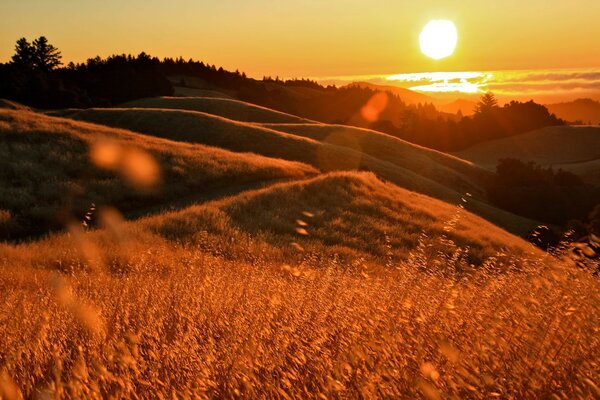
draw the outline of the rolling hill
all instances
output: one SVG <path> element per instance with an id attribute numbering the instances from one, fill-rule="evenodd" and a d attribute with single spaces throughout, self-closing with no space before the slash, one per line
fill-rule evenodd
<path id="1" fill-rule="evenodd" d="M 339 136 L 340 143 L 321 141 L 252 124 L 235 121 L 209 114 L 193 111 L 158 109 L 89 109 L 69 112 L 69 117 L 170 139 L 221 147 L 238 152 L 250 152 L 266 156 L 307 163 L 323 171 L 352 170 L 367 170 L 402 187 L 432 196 L 455 204 L 466 191 L 473 194 L 472 209 L 482 216 L 512 232 L 524 234 L 536 226 L 537 222 L 514 216 L 490 205 L 483 196 L 482 179 L 485 175 L 481 170 L 460 159 L 414 145 L 371 131 L 364 132 L 383 142 L 393 141 L 400 152 L 395 163 L 377 158 L 381 156 L 390 160 L 390 155 L 383 156 L 380 144 L 368 146 L 376 157 L 355 147 L 350 142 L 357 131 L 351 131 L 353 135 L 343 134 Z M 436 157 L 444 162 L 435 161 Z"/>
<path id="2" fill-rule="evenodd" d="M 308 165 L 253 155 L 234 153 L 217 148 L 171 141 L 146 136 L 127 131 L 20 110 L 0 110 L 0 183 L 1 187 L 0 208 L 10 216 L 0 231 L 0 238 L 18 238 L 25 234 L 42 233 L 48 229 L 62 226 L 67 215 L 81 219 L 92 203 L 98 205 L 109 204 L 126 211 L 163 204 L 185 196 L 213 190 L 228 185 L 241 185 L 256 182 L 305 177 L 315 174 L 316 170 Z"/>
<path id="3" fill-rule="evenodd" d="M 233 99 L 234 97 L 219 91 L 215 90 L 203 89 L 199 89 L 188 87 L 174 86 L 174 96 L 183 97 L 203 97 L 216 98 Z"/>
<path id="4" fill-rule="evenodd" d="M 477 193 L 488 177 L 488 173 L 459 158 L 434 150 L 410 143 L 387 134 L 367 129 L 343 125 L 325 124 L 261 124 L 261 126 L 317 140 L 321 142 L 330 143 L 354 149 L 384 161 L 388 161 L 401 167 L 414 171 L 437 182 L 445 182 L 456 190 Z"/>
<path id="5" fill-rule="evenodd" d="M 458 397 L 489 398 L 501 393 L 520 398 L 540 398 L 556 390 L 593 396 L 598 344 L 598 286 L 595 277 L 542 251 L 469 211 L 488 206 L 487 215 L 501 215 L 479 199 L 465 195 L 460 207 L 398 186 L 393 183 L 453 198 L 457 181 L 476 186 L 481 170 L 459 159 L 406 144 L 372 131 L 322 125 L 294 124 L 266 127 L 193 111 L 142 109 L 95 109 L 57 113 L 110 125 L 129 126 L 146 134 L 20 110 L 0 111 L 1 180 L 3 195 L 0 206 L 14 200 L 23 214 L 40 204 L 52 207 L 64 199 L 82 198 L 99 202 L 97 225 L 86 228 L 73 222 L 66 231 L 15 244 L 0 242 L 0 300 L 4 306 L 0 327 L 1 395 L 89 398 L 96 396 L 159 398 L 168 396 L 306 398 L 371 397 L 417 398 L 425 392 L 438 399 L 438 389 Z M 267 179 L 269 186 L 218 195 L 175 211 L 169 208 L 187 194 Z M 138 187 L 147 175 L 151 163 L 161 175 L 154 187 Z M 128 221 L 127 208 L 149 211 L 147 216 Z M 181 141 L 213 143 L 237 152 Z M 505 212 L 505 222 L 517 223 L 519 219 Z M 378 172 L 338 171 L 363 167 Z M 309 160 L 314 166 L 280 159 Z M 0 232 L 5 218 L 7 213 L 0 211 Z M 130 167 L 142 174 L 127 174 Z M 339 139 L 327 139 L 338 131 Z M 272 158 L 250 153 L 268 153 Z"/>
<path id="6" fill-rule="evenodd" d="M 174 243 L 190 246 L 216 256 L 226 255 L 228 260 L 299 263 L 306 253 L 320 254 L 320 257 L 337 256 L 344 260 L 363 258 L 377 263 L 390 257 L 395 262 L 406 262 L 420 242 L 426 247 L 427 257 L 433 259 L 441 254 L 450 257 L 459 248 L 467 249 L 454 267 L 469 269 L 500 253 L 505 253 L 502 259 L 540 257 L 543 253 L 526 242 L 465 210 L 430 197 L 406 190 L 380 180 L 368 172 L 334 172 L 309 179 L 280 183 L 199 205 L 193 205 L 178 211 L 168 211 L 129 222 L 122 222 L 121 235 L 128 236 L 132 245 L 150 243 L 157 250 L 165 251 Z M 0 244 L 0 263 L 8 261 L 7 257 L 15 257 L 13 250 L 29 246 L 32 250 L 21 254 L 20 265 L 43 265 L 50 252 L 58 252 L 63 258 L 59 263 L 55 256 L 51 264 L 68 269 L 77 268 L 86 262 L 76 247 L 72 248 L 67 234 L 55 234 L 39 241 L 16 246 Z M 106 266 L 114 270 L 124 268 L 113 256 L 119 254 L 118 244 L 109 229 L 89 232 L 88 239 L 98 246 L 102 245 Z"/>
<path id="7" fill-rule="evenodd" d="M 473 114 L 476 106 L 477 105 L 477 101 L 470 100 L 466 99 L 456 99 L 456 100 L 446 103 L 439 101 L 435 102 L 435 108 L 443 112 L 454 114 L 461 112 L 463 116 L 469 116 Z"/>
<path id="8" fill-rule="evenodd" d="M 550 104 L 545 105 L 551 113 L 553 113 L 560 118 L 571 122 L 580 121 L 585 124 L 589 123 L 592 124 L 600 124 L 600 102 L 590 99 L 578 99 L 573 101 L 560 103 Z"/>
<path id="9" fill-rule="evenodd" d="M 213 97 L 159 97 L 136 100 L 126 103 L 121 106 L 124 108 L 138 108 L 171 109 L 178 110 L 199 111 L 235 120 L 244 122 L 299 123 L 312 122 L 302 118 L 249 103 L 232 99 Z"/>
<path id="10" fill-rule="evenodd" d="M 424 94 L 407 89 L 395 86 L 389 85 L 382 85 L 366 82 L 354 82 L 348 85 L 349 87 L 356 86 L 363 88 L 368 88 L 373 90 L 385 92 L 389 92 L 399 97 L 404 102 L 408 104 L 417 104 L 434 103 L 435 99 L 431 97 Z"/>
<path id="11" fill-rule="evenodd" d="M 526 161 L 532 161 L 544 166 L 550 166 L 556 169 L 561 168 L 576 173 L 590 183 L 600 185 L 600 180 L 597 179 L 600 174 L 600 127 L 576 126 L 559 126 L 550 127 L 506 138 L 486 142 L 479 144 L 455 154 L 459 157 L 471 161 L 485 168 L 493 170 L 500 158 L 514 158 Z"/>

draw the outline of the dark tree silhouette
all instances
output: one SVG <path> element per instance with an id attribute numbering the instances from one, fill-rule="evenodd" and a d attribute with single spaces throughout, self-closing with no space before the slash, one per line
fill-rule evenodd
<path id="1" fill-rule="evenodd" d="M 35 51 L 33 46 L 28 42 L 26 38 L 21 38 L 16 42 L 15 49 L 15 53 L 11 59 L 11 64 L 20 69 L 25 70 L 30 70 L 34 68 L 35 62 Z"/>
<path id="2" fill-rule="evenodd" d="M 50 71 L 62 64 L 61 61 L 62 57 L 60 51 L 56 47 L 49 43 L 45 36 L 41 36 L 32 42 L 33 51 L 33 59 L 35 67 L 43 71 Z"/>
<path id="3" fill-rule="evenodd" d="M 56 47 L 49 43 L 46 37 L 42 36 L 29 43 L 26 38 L 21 38 L 16 42 L 15 53 L 12 57 L 11 62 L 15 67 L 24 70 L 30 70 L 35 69 L 43 71 L 50 71 L 61 65 L 61 53 Z"/>
<path id="4" fill-rule="evenodd" d="M 494 94 L 489 92 L 482 95 L 474 110 L 476 115 L 485 114 L 490 112 L 498 107 L 498 103 L 496 98 Z"/>
<path id="5" fill-rule="evenodd" d="M 532 162 L 524 162 L 520 160 L 507 158 L 499 161 L 494 178 L 487 188 L 488 196 L 493 203 L 502 208 L 517 214 L 547 223 L 561 225 L 565 224 L 571 219 L 585 220 L 596 204 L 600 203 L 600 192 L 599 188 L 586 185 L 580 178 L 569 172 L 562 170 L 555 171 L 551 168 L 545 168 Z"/>

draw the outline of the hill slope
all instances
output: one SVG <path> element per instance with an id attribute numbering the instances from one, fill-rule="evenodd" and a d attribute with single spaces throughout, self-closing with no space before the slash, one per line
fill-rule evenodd
<path id="1" fill-rule="evenodd" d="M 323 142 L 251 124 L 238 122 L 200 112 L 156 109 L 89 109 L 71 113 L 70 117 L 172 139 L 223 147 L 234 151 L 251 152 L 267 156 L 303 162 L 325 171 L 350 170 L 368 170 L 402 187 L 432 196 L 453 203 L 457 203 L 467 187 L 477 195 L 471 203 L 477 213 L 513 232 L 524 234 L 535 226 L 534 222 L 497 209 L 487 204 L 485 198 L 477 198 L 482 191 L 477 182 L 470 182 L 463 171 L 457 171 L 442 165 L 426 167 L 417 162 L 411 162 L 411 157 L 406 156 L 406 167 L 374 157 L 350 146 Z M 461 166 L 460 169 L 471 168 L 473 176 L 479 174 L 477 167 L 470 167 L 461 160 L 422 148 L 408 143 L 404 151 L 415 152 L 415 160 L 430 158 L 430 154 L 448 158 L 445 164 Z"/>
<path id="2" fill-rule="evenodd" d="M 492 397 L 547 398 L 558 392 L 566 398 L 595 398 L 598 357 L 599 286 L 595 277 L 561 262 L 463 209 L 383 182 L 370 173 L 338 172 L 271 187 L 126 223 L 115 210 L 104 218 L 105 228 L 50 235 L 38 241 L 14 245 L 0 243 L 0 300 L 3 306 L 0 328 L 0 359 L 4 361 L 0 389 L 16 398 L 32 398 L 41 393 L 54 397 L 164 398 L 169 397 L 246 398 L 356 398 L 488 398 Z M 86 136 L 93 124 L 65 123 Z M 172 143 L 127 133 L 144 143 Z M 60 120 L 45 117 L 45 129 Z M 44 156 L 39 158 L 45 167 L 55 168 Z M 221 159 L 229 153 L 213 149 Z M 187 145 L 194 154 L 201 146 Z"/>
<path id="3" fill-rule="evenodd" d="M 39 233 L 49 228 L 61 226 L 61 212 L 81 219 L 91 203 L 113 205 L 125 210 L 136 210 L 144 206 L 156 205 L 188 195 L 229 185 L 237 185 L 267 180 L 305 177 L 316 173 L 315 169 L 303 164 L 251 155 L 233 153 L 221 149 L 170 141 L 141 135 L 132 132 L 25 111 L 0 110 L 0 207 L 9 217 L 0 230 L 0 239 L 10 237 L 15 238 L 28 233 Z"/>
<path id="4" fill-rule="evenodd" d="M 343 125 L 323 124 L 261 124 L 261 126 L 317 140 L 321 142 L 347 147 L 410 170 L 427 177 L 437 182 L 441 182 L 457 191 L 466 192 L 477 194 L 489 176 L 487 172 L 462 159 L 434 150 L 410 143 L 387 134 L 367 129 Z"/>
<path id="5" fill-rule="evenodd" d="M 557 127 L 550 127 L 510 137 L 482 143 L 455 154 L 464 159 L 469 160 L 488 169 L 494 169 L 499 159 L 504 158 L 515 158 L 527 161 L 533 161 L 541 165 L 573 171 L 591 183 L 600 184 L 594 177 L 599 176 L 600 156 L 600 127 L 570 126 L 559 126 Z"/>
<path id="6" fill-rule="evenodd" d="M 580 121 L 585 124 L 587 123 L 596 124 L 600 124 L 600 102 L 590 99 L 579 99 L 569 102 L 550 104 L 545 105 L 551 113 L 553 113 L 559 117 L 568 121 L 574 122 L 575 121 Z"/>
<path id="7" fill-rule="evenodd" d="M 0 286 L 4 312 L 0 332 L 0 357 L 5 361 L 4 386 L 29 398 L 42 388 L 48 393 L 85 398 L 97 393 L 112 393 L 122 398 L 184 396 L 235 397 L 243 392 L 248 398 L 311 397 L 352 397 L 420 398 L 422 393 L 440 396 L 431 384 L 414 385 L 428 372 L 448 395 L 483 399 L 509 392 L 519 398 L 546 398 L 559 391 L 569 398 L 594 396 L 598 349 L 599 287 L 591 274 L 553 264 L 536 249 L 527 255 L 527 245 L 467 212 L 457 218 L 449 205 L 377 181 L 372 175 L 343 173 L 250 193 L 211 204 L 128 223 L 112 221 L 109 228 L 93 232 L 53 236 L 38 242 L 16 246 L 0 245 Z M 473 246 L 474 252 L 508 249 L 485 260 L 481 268 L 466 267 L 465 263 L 482 261 L 454 243 Z M 44 371 L 52 366 L 62 385 L 49 385 Z M 306 221 L 307 235 L 285 234 Z M 283 389 L 281 375 L 294 381 Z M 376 386 L 388 378 L 394 383 Z M 432 239 L 419 235 L 422 228 Z"/>
<path id="8" fill-rule="evenodd" d="M 199 111 L 219 116 L 238 121 L 246 122 L 281 123 L 303 122 L 305 123 L 310 121 L 299 117 L 249 103 L 233 99 L 210 97 L 156 97 L 137 100 L 125 103 L 121 107 L 128 108 L 142 108 L 165 109 Z"/>
<path id="9" fill-rule="evenodd" d="M 460 252 L 465 269 L 471 264 L 479 265 L 486 259 L 501 253 L 506 257 L 539 257 L 542 253 L 531 245 L 467 211 L 432 198 L 380 181 L 371 173 L 337 172 L 302 181 L 276 184 L 266 188 L 247 192 L 232 197 L 140 219 L 122 225 L 122 235 L 130 236 L 129 245 L 151 245 L 157 250 L 169 248 L 169 243 L 177 243 L 230 259 L 249 260 L 261 260 L 265 262 L 301 262 L 306 253 L 318 254 L 322 257 L 335 256 L 347 261 L 363 258 L 379 263 L 391 257 L 394 262 L 406 261 L 421 242 L 428 257 L 435 258 L 439 252 L 451 257 L 459 247 L 470 250 Z M 73 262 L 73 269 L 85 261 L 75 248 L 70 249 L 70 240 L 63 235 L 55 235 L 44 240 L 27 245 L 34 251 L 20 252 L 21 265 L 43 265 L 45 259 L 56 261 L 49 253 L 58 253 L 65 257 L 59 264 L 67 269 Z M 110 247 L 119 245 L 110 236 L 115 232 L 101 230 L 88 234 L 88 239 L 102 246 L 108 264 L 121 260 L 108 261 L 120 252 Z M 15 256 L 11 246 L 0 246 L 0 255 L 7 257 Z M 111 265 L 112 270 L 123 266 Z"/>
<path id="10" fill-rule="evenodd" d="M 373 90 L 385 92 L 389 92 L 401 98 L 404 103 L 411 104 L 418 104 L 433 103 L 436 101 L 433 98 L 424 94 L 407 89 L 396 86 L 388 85 L 382 85 L 366 82 L 354 82 L 346 86 L 350 87 L 355 86 L 363 88 L 368 88 Z"/>

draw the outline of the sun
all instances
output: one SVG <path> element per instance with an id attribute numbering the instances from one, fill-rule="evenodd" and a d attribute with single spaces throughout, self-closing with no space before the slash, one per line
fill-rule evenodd
<path id="1" fill-rule="evenodd" d="M 421 51 L 427 56 L 436 60 L 438 60 L 452 55 L 455 49 L 458 37 L 456 28 L 453 22 L 448 20 L 430 20 L 425 26 L 421 32 L 419 38 Z"/>

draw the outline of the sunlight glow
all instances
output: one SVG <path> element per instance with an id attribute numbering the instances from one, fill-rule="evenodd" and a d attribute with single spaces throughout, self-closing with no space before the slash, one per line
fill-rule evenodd
<path id="1" fill-rule="evenodd" d="M 436 60 L 438 60 L 452 55 L 456 46 L 458 37 L 456 28 L 453 22 L 448 20 L 432 20 L 426 24 L 419 37 L 421 51 L 427 56 Z"/>
<path id="2" fill-rule="evenodd" d="M 444 92 L 477 93 L 481 93 L 486 92 L 487 83 L 495 76 L 491 73 L 487 72 L 431 72 L 427 73 L 415 73 L 399 74 L 386 77 L 386 81 L 391 81 L 412 83 L 416 84 L 408 89 L 424 92 L 436 92 L 440 93 Z"/>

